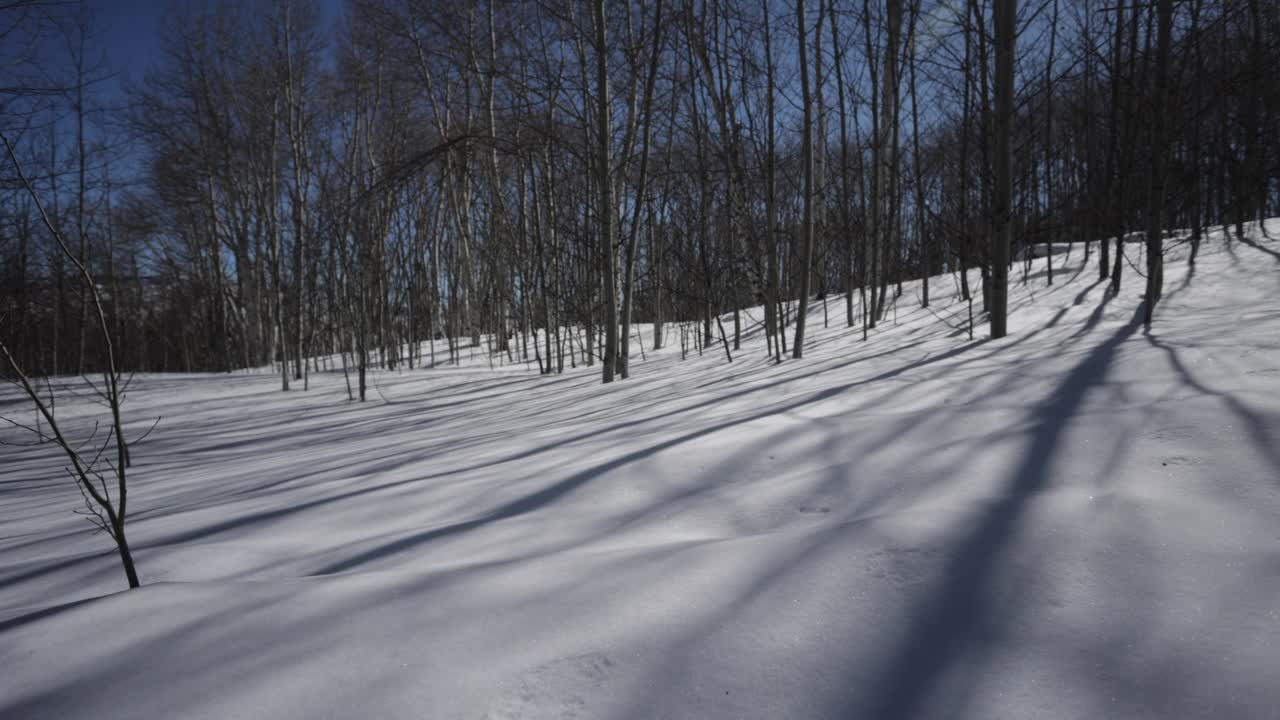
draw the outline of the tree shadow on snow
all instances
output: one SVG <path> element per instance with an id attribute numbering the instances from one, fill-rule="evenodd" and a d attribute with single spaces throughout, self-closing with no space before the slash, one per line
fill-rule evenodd
<path id="1" fill-rule="evenodd" d="M 1280 263 L 1280 252 L 1263 246 L 1246 235 L 1238 238 L 1239 241 L 1248 246 L 1272 257 L 1276 262 Z"/>
<path id="2" fill-rule="evenodd" d="M 1147 342 L 1164 353 L 1183 384 L 1202 395 L 1213 397 L 1222 402 L 1244 425 L 1256 449 L 1270 465 L 1276 474 L 1280 476 L 1280 438 L 1274 438 L 1268 426 L 1273 423 L 1247 406 L 1237 397 L 1230 393 L 1214 390 L 1201 383 L 1190 371 L 1175 349 L 1161 340 L 1159 335 L 1147 329 L 1143 335 Z"/>
<path id="3" fill-rule="evenodd" d="M 790 411 L 837 396 L 855 387 L 886 380 L 920 367 L 954 357 L 983 342 L 979 340 L 897 368 L 872 377 L 818 391 L 780 406 L 770 406 L 758 412 L 725 420 L 629 453 L 579 471 L 547 487 L 512 500 L 474 519 L 431 528 L 385 541 L 363 551 L 329 564 L 317 571 L 317 575 L 333 574 L 348 571 L 366 564 L 419 546 L 434 540 L 454 535 L 535 511 L 573 492 L 596 478 L 619 468 L 697 439 L 747 423 Z"/>
<path id="4" fill-rule="evenodd" d="M 1044 489 L 1063 437 L 1090 390 L 1103 383 L 1119 347 L 1141 327 L 1141 307 L 1132 319 L 1078 363 L 1051 396 L 1030 412 L 1034 419 L 1031 441 L 1006 484 L 1006 493 L 979 514 L 968 534 L 957 542 L 936 589 L 912 612 L 900 643 L 890 655 L 879 680 L 870 684 L 870 694 L 853 706 L 851 716 L 892 720 L 915 717 L 948 675 L 964 670 L 965 660 L 974 660 L 999 624 L 993 613 L 993 586 L 1004 557 L 1016 542 L 1021 522 L 1035 495 Z"/>

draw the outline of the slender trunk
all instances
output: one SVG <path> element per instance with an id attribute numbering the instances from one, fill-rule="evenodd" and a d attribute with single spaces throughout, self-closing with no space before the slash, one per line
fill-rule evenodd
<path id="1" fill-rule="evenodd" d="M 1012 233 L 1011 139 L 1013 106 L 1016 0 L 995 0 L 995 41 L 996 61 L 994 130 L 995 136 L 995 195 L 993 205 L 995 226 L 992 238 L 990 325 L 992 338 L 1003 338 L 1007 332 L 1007 304 L 1009 256 Z"/>
<path id="2" fill-rule="evenodd" d="M 801 79 L 803 118 L 802 143 L 803 183 L 803 211 L 800 268 L 799 303 L 792 352 L 794 359 L 802 359 L 805 326 L 807 312 L 814 232 L 813 201 L 814 172 L 813 165 L 812 108 L 807 56 L 804 0 L 796 0 L 796 12 L 798 36 L 798 50 Z"/>
<path id="3" fill-rule="evenodd" d="M 916 85 L 916 43 L 914 39 L 914 26 L 920 10 L 920 0 L 913 3 L 911 25 L 913 29 L 909 34 L 909 90 L 912 104 L 913 156 L 915 199 L 916 230 L 919 250 L 920 273 L 922 285 L 922 307 L 929 307 L 929 279 L 932 268 L 924 226 L 924 192 L 920 158 L 918 100 Z"/>
<path id="4" fill-rule="evenodd" d="M 602 376 L 604 384 L 613 382 L 616 369 L 618 344 L 618 312 L 615 261 L 613 249 L 613 217 L 611 179 L 610 138 L 611 134 L 609 77 L 608 70 L 608 47 L 606 43 L 606 10 L 604 0 L 595 0 L 593 4 L 597 94 L 596 99 L 597 125 L 596 131 L 597 137 L 596 177 L 598 188 L 598 236 L 603 268 L 603 290 L 606 296 L 606 310 Z"/>
<path id="5" fill-rule="evenodd" d="M 663 0 L 657 0 L 654 16 L 654 34 L 652 51 L 644 90 L 641 150 L 639 175 L 634 203 L 634 213 L 627 244 L 623 282 L 623 307 L 622 314 L 623 328 L 620 340 L 619 371 L 623 379 L 629 378 L 629 360 L 635 260 L 642 214 L 647 204 L 646 196 L 652 120 L 652 101 L 662 47 L 662 20 Z"/>
<path id="6" fill-rule="evenodd" d="M 764 20 L 764 45 L 766 69 L 766 143 L 764 163 L 766 203 L 765 240 L 767 287 L 765 302 L 766 333 L 774 339 L 776 361 L 780 363 L 783 357 L 781 338 L 783 333 L 779 321 L 780 285 L 778 259 L 776 182 L 775 173 L 775 69 L 772 50 L 770 19 L 771 13 L 768 0 L 761 0 Z"/>
<path id="7" fill-rule="evenodd" d="M 1165 135 L 1168 88 L 1168 66 L 1171 40 L 1172 16 L 1172 0 L 1157 0 L 1158 31 L 1155 68 L 1155 111 L 1152 118 L 1151 163 L 1148 193 L 1147 224 L 1146 233 L 1147 269 L 1146 296 L 1144 306 L 1144 323 L 1149 327 L 1153 318 L 1154 308 L 1161 296 L 1163 287 L 1163 250 L 1162 237 L 1163 195 L 1164 191 Z"/>
<path id="8" fill-rule="evenodd" d="M 1045 74 L 1046 109 L 1045 150 L 1045 194 L 1046 200 L 1044 216 L 1049 224 L 1046 233 L 1046 280 L 1048 285 L 1053 285 L 1053 255 L 1054 227 L 1054 189 L 1053 84 L 1053 67 L 1056 44 L 1058 17 L 1058 0 L 1053 0 L 1048 57 Z"/>

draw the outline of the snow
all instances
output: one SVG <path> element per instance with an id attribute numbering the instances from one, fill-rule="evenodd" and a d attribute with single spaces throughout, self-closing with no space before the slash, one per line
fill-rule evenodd
<path id="1" fill-rule="evenodd" d="M 805 360 L 771 364 L 755 331 L 729 365 L 718 347 L 682 362 L 674 328 L 669 348 L 633 359 L 633 379 L 603 387 L 595 367 L 544 377 L 518 364 L 491 370 L 483 356 L 463 367 L 375 373 L 369 403 L 348 403 L 342 373 L 313 374 L 311 391 L 281 394 L 271 373 L 137 377 L 125 409 L 136 433 L 163 417 L 155 433 L 135 449 L 131 535 L 144 588 L 127 592 L 111 543 L 71 512 L 81 501 L 52 448 L 0 447 L 0 717 L 9 718 L 873 718 L 1280 718 L 1280 220 L 1242 241 L 1210 237 L 1191 273 L 1184 242 L 1169 252 L 1165 295 L 1150 333 L 1140 326 L 1142 279 L 1126 266 L 1123 292 L 1110 299 L 1080 249 L 1054 254 L 1055 286 L 1046 289 L 1039 259 L 1026 286 L 1012 273 L 1010 337 L 969 341 L 951 278 L 934 278 L 932 311 L 920 310 L 910 283 L 895 314 L 864 343 L 831 298 L 829 329 L 816 300 Z M 59 416 L 85 433 L 97 408 L 84 398 L 60 402 Z M 17 395 L 4 389 L 0 409 L 21 416 Z"/>

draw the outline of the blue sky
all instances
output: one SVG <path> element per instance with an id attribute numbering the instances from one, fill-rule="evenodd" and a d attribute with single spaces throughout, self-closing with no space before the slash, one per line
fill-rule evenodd
<path id="1" fill-rule="evenodd" d="M 119 74 L 109 91 L 114 92 L 130 80 L 137 81 L 143 78 L 147 69 L 161 59 L 163 51 L 162 30 L 163 20 L 167 15 L 192 7 L 218 8 L 227 4 L 218 0 L 85 0 L 93 15 L 98 37 L 98 46 L 104 52 L 109 66 Z M 344 0 L 315 0 L 328 20 L 336 18 Z M 258 0 L 267 3 L 273 0 Z"/>
<path id="2" fill-rule="evenodd" d="M 89 0 L 99 34 L 99 42 L 110 66 L 120 72 L 121 78 L 141 79 L 146 67 L 157 59 L 161 54 L 160 31 L 161 20 L 167 7 L 174 4 L 172 0 Z"/>

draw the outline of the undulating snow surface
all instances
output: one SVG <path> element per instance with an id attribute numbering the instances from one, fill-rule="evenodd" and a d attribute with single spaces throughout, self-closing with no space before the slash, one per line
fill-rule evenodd
<path id="1" fill-rule="evenodd" d="M 282 394 L 271 374 L 138 377 L 126 409 L 137 433 L 162 415 L 157 431 L 135 450 L 131 532 L 144 587 L 128 592 L 110 542 L 72 512 L 81 501 L 52 448 L 0 447 L 0 718 L 151 718 L 1280 718 L 1280 221 L 1242 241 L 1208 240 L 1193 273 L 1181 244 L 1169 254 L 1165 296 L 1150 333 L 1140 326 L 1142 279 L 1127 265 L 1123 293 L 1110 298 L 1080 249 L 1057 256 L 1056 285 L 1045 288 L 1041 258 L 1025 286 L 1015 270 L 1009 338 L 969 341 L 952 278 L 934 278 L 932 310 L 919 309 L 914 283 L 867 343 L 843 325 L 843 305 L 831 299 L 829 329 L 815 300 L 805 360 L 773 365 L 756 330 L 729 365 L 718 347 L 682 362 L 674 329 L 670 349 L 635 360 L 633 379 L 604 388 L 594 367 L 545 378 L 521 366 L 490 370 L 482 355 L 470 367 L 375 373 L 369 403 L 348 403 L 341 373 L 313 376 L 311 391 Z M 64 422 L 95 409 L 84 399 L 59 405 Z M 5 414 L 24 412 L 10 388 L 0 399 Z"/>

